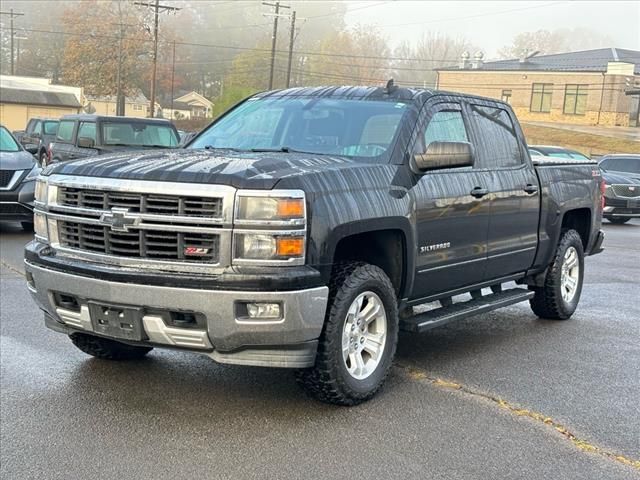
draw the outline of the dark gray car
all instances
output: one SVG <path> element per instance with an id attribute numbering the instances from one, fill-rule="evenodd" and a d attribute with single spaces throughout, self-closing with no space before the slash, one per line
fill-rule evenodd
<path id="1" fill-rule="evenodd" d="M 40 170 L 33 154 L 36 153 L 37 147 L 31 147 L 28 152 L 4 126 L 0 126 L 0 221 L 20 221 L 24 229 L 29 230 L 33 228 L 33 209 L 35 182 Z"/>

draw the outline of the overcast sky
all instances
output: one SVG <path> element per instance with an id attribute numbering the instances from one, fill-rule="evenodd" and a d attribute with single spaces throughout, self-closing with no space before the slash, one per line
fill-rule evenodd
<path id="1" fill-rule="evenodd" d="M 416 39 L 424 30 L 437 31 L 453 36 L 463 36 L 484 49 L 488 58 L 494 57 L 499 48 L 510 43 L 514 36 L 520 32 L 547 29 L 587 27 L 612 37 L 615 47 L 640 50 L 640 1 L 616 1 L 610 0 L 592 1 L 451 1 L 406 0 L 372 1 L 351 1 L 346 19 L 349 24 L 361 23 L 379 25 L 395 46 L 398 41 Z"/>

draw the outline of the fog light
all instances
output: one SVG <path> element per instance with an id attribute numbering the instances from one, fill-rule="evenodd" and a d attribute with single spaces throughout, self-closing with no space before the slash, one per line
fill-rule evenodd
<path id="1" fill-rule="evenodd" d="M 281 311 L 280 304 L 276 303 L 246 303 L 246 310 L 248 318 L 255 319 L 277 319 L 281 318 Z"/>

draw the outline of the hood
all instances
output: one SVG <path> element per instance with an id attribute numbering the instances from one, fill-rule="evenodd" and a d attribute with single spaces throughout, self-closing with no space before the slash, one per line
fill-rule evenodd
<path id="1" fill-rule="evenodd" d="M 23 150 L 16 152 L 8 152 L 4 151 L 0 153 L 0 170 L 31 170 L 36 163 L 34 156 L 28 152 Z"/>
<path id="2" fill-rule="evenodd" d="M 57 174 L 159 181 L 229 185 L 238 188 L 272 189 L 280 179 L 293 176 L 366 165 L 343 157 L 295 153 L 234 152 L 193 149 L 172 149 L 130 153 L 117 153 L 95 157 L 88 159 L 53 164 L 44 171 L 44 175 Z"/>
<path id="3" fill-rule="evenodd" d="M 617 172 L 611 171 L 601 170 L 602 178 L 605 180 L 606 184 L 635 184 L 640 185 L 640 179 L 625 172 Z"/>

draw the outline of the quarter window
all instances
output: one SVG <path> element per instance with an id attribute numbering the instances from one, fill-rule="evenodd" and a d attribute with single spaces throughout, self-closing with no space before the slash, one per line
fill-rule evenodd
<path id="1" fill-rule="evenodd" d="M 530 112 L 550 112 L 551 108 L 552 93 L 553 89 L 553 84 L 534 83 L 532 86 L 532 94 L 530 108 Z"/>
<path id="2" fill-rule="evenodd" d="M 478 160 L 476 164 L 481 168 L 499 168 L 519 166 L 522 162 L 518 139 L 513 122 L 506 110 L 492 107 L 472 105 L 471 110 L 474 123 L 486 141 L 479 142 L 475 147 Z"/>
<path id="3" fill-rule="evenodd" d="M 70 143 L 73 138 L 73 133 L 75 122 L 73 121 L 61 121 L 59 125 L 56 140 L 61 142 Z"/>
<path id="4" fill-rule="evenodd" d="M 576 115 L 584 115 L 586 111 L 586 107 L 588 92 L 588 85 L 567 84 L 565 88 L 564 108 L 563 111 L 565 114 Z"/>

